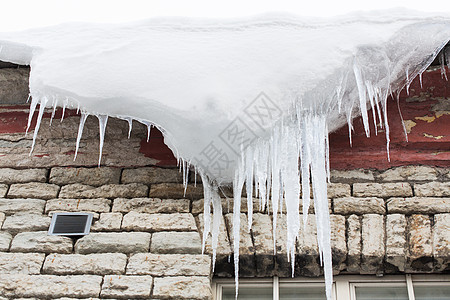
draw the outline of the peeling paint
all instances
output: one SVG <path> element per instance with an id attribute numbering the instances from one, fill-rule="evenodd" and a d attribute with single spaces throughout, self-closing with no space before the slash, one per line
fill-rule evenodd
<path id="1" fill-rule="evenodd" d="M 411 129 L 415 126 L 418 124 L 417 123 L 411 120 L 405 120 L 404 123 L 406 130 L 406 131 L 409 135 L 411 133 Z"/>
<path id="2" fill-rule="evenodd" d="M 439 111 L 435 113 L 437 119 L 438 118 L 439 118 L 443 116 L 444 115 L 450 115 L 450 111 Z"/>
<path id="3" fill-rule="evenodd" d="M 427 123 L 431 123 L 435 121 L 436 119 L 436 117 L 434 116 L 424 116 L 422 117 L 415 117 L 415 119 L 423 121 L 426 121 Z"/>
<path id="4" fill-rule="evenodd" d="M 442 139 L 444 136 L 440 135 L 441 136 L 434 136 L 430 134 L 424 133 L 423 134 L 424 136 L 428 138 L 432 138 L 438 140 Z"/>

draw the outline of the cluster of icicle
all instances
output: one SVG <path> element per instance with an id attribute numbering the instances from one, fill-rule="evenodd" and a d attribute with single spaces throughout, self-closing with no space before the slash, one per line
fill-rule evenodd
<path id="1" fill-rule="evenodd" d="M 239 241 L 241 197 L 244 183 L 246 187 L 248 214 L 248 230 L 252 226 L 253 197 L 259 197 L 261 211 L 270 206 L 273 217 L 273 238 L 275 250 L 277 216 L 282 207 L 286 207 L 287 223 L 287 253 L 294 275 L 295 246 L 301 224 L 299 208 L 299 202 L 302 198 L 303 227 L 306 225 L 311 200 L 310 196 L 312 187 L 320 260 L 324 268 L 327 299 L 332 300 L 332 263 L 330 239 L 330 222 L 328 209 L 327 186 L 330 176 L 329 166 L 328 121 L 329 114 L 335 111 L 346 116 L 351 144 L 352 120 L 356 114 L 361 114 L 367 137 L 370 133 L 369 124 L 368 109 L 372 108 L 375 132 L 378 126 L 385 130 L 389 151 L 389 126 L 387 118 L 387 100 L 390 94 L 399 93 L 404 87 L 409 93 L 409 86 L 415 77 L 419 75 L 421 83 L 423 73 L 441 48 L 412 72 L 406 70 L 405 78 L 395 83 L 391 81 L 389 64 L 378 63 L 376 72 L 364 62 L 358 61 L 358 57 L 354 58 L 344 73 L 331 79 L 338 82 L 325 81 L 326 86 L 316 88 L 327 96 L 322 105 L 317 105 L 320 97 L 316 97 L 315 106 L 303 107 L 301 99 L 293 104 L 293 109 L 273 127 L 269 139 L 262 139 L 242 150 L 233 182 L 233 245 L 236 287 L 236 297 L 238 292 Z M 201 177 L 204 189 L 204 213 L 203 250 L 208 236 L 212 234 L 213 263 L 215 262 L 220 224 L 222 220 L 222 208 L 219 184 L 208 177 L 207 171 L 194 167 Z M 59 105 L 57 97 L 35 96 L 31 100 L 27 131 L 39 103 L 39 110 L 33 137 L 32 152 L 45 109 L 53 106 L 50 125 L 55 115 L 56 107 L 62 106 L 62 122 L 66 107 L 77 108 L 81 115 L 76 144 L 75 159 L 77 155 L 84 125 L 89 113 L 80 109 L 75 99 L 66 99 Z M 99 166 L 100 164 L 108 115 L 94 114 L 99 120 L 100 149 Z M 183 174 L 183 184 L 187 187 L 190 162 L 178 157 L 180 170 Z M 450 54 L 445 57 L 443 52 L 440 57 L 442 77 L 446 79 L 445 64 L 450 65 Z M 141 120 L 137 120 L 147 126 L 149 139 L 152 123 Z M 133 119 L 129 117 L 121 117 L 129 123 L 129 138 Z M 349 91 L 346 87 L 351 86 L 356 84 L 357 90 Z M 385 57 L 380 61 L 389 62 Z M 211 206 L 214 211 L 211 218 Z M 345 99 L 346 106 L 341 106 Z"/>

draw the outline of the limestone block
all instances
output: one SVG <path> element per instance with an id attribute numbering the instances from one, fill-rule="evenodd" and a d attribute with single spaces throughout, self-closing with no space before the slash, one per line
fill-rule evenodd
<path id="1" fill-rule="evenodd" d="M 331 237 L 331 241 L 332 259 L 333 267 L 335 274 L 337 274 L 346 268 L 345 262 L 347 257 L 346 232 L 346 221 L 344 216 L 338 215 L 330 215 Z"/>
<path id="2" fill-rule="evenodd" d="M 232 213 L 233 211 L 233 200 L 232 198 L 228 198 L 226 199 L 221 199 L 222 208 L 222 212 L 225 214 Z M 204 199 L 200 199 L 192 202 L 192 213 L 195 214 L 199 214 L 204 212 Z M 262 209 L 262 211 L 259 203 L 259 199 L 257 198 L 252 198 L 252 211 L 255 213 L 262 212 L 266 211 L 266 208 Z M 248 209 L 247 198 L 243 197 L 241 199 L 241 205 L 240 212 L 243 213 L 247 213 Z"/>
<path id="3" fill-rule="evenodd" d="M 347 271 L 359 273 L 361 265 L 361 244 L 362 246 L 361 237 L 361 221 L 359 216 L 353 214 L 348 217 L 346 225 L 347 229 L 347 247 L 348 251 L 347 266 Z"/>
<path id="4" fill-rule="evenodd" d="M 358 215 L 374 213 L 381 214 L 385 214 L 386 210 L 385 209 L 385 204 L 383 199 L 374 197 L 365 198 L 349 197 L 344 198 L 338 198 L 334 199 L 334 213 L 339 214 L 347 215 L 354 214 L 358 214 Z"/>
<path id="5" fill-rule="evenodd" d="M 75 247 L 75 252 L 80 254 L 99 253 L 129 253 L 148 252 L 150 244 L 151 234 L 142 232 L 132 232 L 110 233 L 105 233 L 102 232 L 98 233 L 92 233 L 83 237 L 76 242 Z"/>
<path id="6" fill-rule="evenodd" d="M 121 182 L 124 183 L 141 183 L 145 184 L 166 183 L 182 183 L 183 177 L 181 173 L 178 168 L 174 169 L 153 167 L 140 167 L 142 168 L 128 169 L 124 169 L 122 173 Z"/>
<path id="7" fill-rule="evenodd" d="M 7 196 L 9 198 L 36 198 L 48 200 L 47 199 L 57 198 L 59 190 L 60 189 L 58 185 L 44 183 L 34 182 L 29 182 L 31 183 L 12 184 L 9 189 Z"/>
<path id="8" fill-rule="evenodd" d="M 333 182 L 346 182 L 350 183 L 359 182 L 374 181 L 374 176 L 372 171 L 371 170 L 359 169 L 355 169 L 353 170 L 331 170 L 330 175 L 332 183 Z"/>
<path id="9" fill-rule="evenodd" d="M 148 188 L 146 185 L 134 183 L 129 184 L 110 184 L 97 187 L 81 184 L 72 184 L 63 186 L 60 193 L 59 197 L 62 198 L 128 198 L 146 197 L 148 193 Z"/>
<path id="10" fill-rule="evenodd" d="M 134 198 L 132 199 L 118 198 L 114 200 L 112 211 L 117 212 L 127 213 L 133 211 L 144 213 L 188 213 L 189 211 L 190 201 L 187 199 L 171 199 L 149 198 Z"/>
<path id="11" fill-rule="evenodd" d="M 403 167 L 398 167 L 386 170 L 378 175 L 376 179 L 383 181 L 433 181 L 437 179 L 438 175 L 437 169 L 429 166 L 401 166 Z"/>
<path id="12" fill-rule="evenodd" d="M 433 239 L 433 254 L 435 262 L 435 269 L 440 272 L 447 269 L 450 264 L 450 214 L 439 214 L 434 216 L 434 225 L 433 230 L 434 234 Z"/>
<path id="13" fill-rule="evenodd" d="M 8 253 L 0 252 L 0 274 L 39 274 L 46 254 L 40 253 Z"/>
<path id="14" fill-rule="evenodd" d="M 411 215 L 408 219 L 408 246 L 409 244 L 407 266 L 406 271 L 411 272 L 427 272 L 432 271 L 433 267 L 432 254 L 433 256 L 431 220 L 429 216 L 425 215 Z"/>
<path id="15" fill-rule="evenodd" d="M 161 277 L 162 276 L 211 276 L 211 260 L 210 256 L 206 255 L 173 254 L 162 254 L 138 253 L 131 256 L 127 265 L 126 274 L 135 275 L 149 275 Z"/>
<path id="16" fill-rule="evenodd" d="M 122 274 L 125 272 L 125 268 L 127 261 L 127 256 L 122 253 L 96 253 L 94 254 L 89 254 L 85 255 L 79 254 L 51 254 L 46 257 L 43 268 L 43 272 L 47 274 L 62 275 L 92 274 L 95 275 L 118 274 Z"/>
<path id="17" fill-rule="evenodd" d="M 7 231 L 13 234 L 20 232 L 48 230 L 50 224 L 51 218 L 45 215 L 38 214 L 24 213 L 19 213 L 6 217 L 1 230 Z"/>
<path id="18" fill-rule="evenodd" d="M 9 249 L 10 244 L 12 239 L 12 235 L 10 233 L 6 232 L 0 232 L 0 251 L 8 251 Z"/>
<path id="19" fill-rule="evenodd" d="M 94 222 L 91 228 L 91 231 L 120 231 L 120 228 L 122 223 L 122 219 L 123 217 L 121 213 L 101 213 L 99 219 L 99 220 Z"/>
<path id="20" fill-rule="evenodd" d="M 200 236 L 198 232 L 157 232 L 153 234 L 152 239 L 150 250 L 151 253 L 170 254 L 201 254 L 201 241 Z"/>
<path id="21" fill-rule="evenodd" d="M 105 275 L 103 283 L 101 293 L 101 297 L 112 297 L 128 299 L 133 298 L 149 298 L 152 287 L 153 280 L 151 276 L 136 276 L 114 275 Z"/>
<path id="22" fill-rule="evenodd" d="M 154 214 L 140 213 L 132 211 L 134 212 L 130 212 L 123 217 L 122 225 L 122 229 L 129 231 L 148 231 L 152 232 L 165 231 L 196 231 L 197 227 L 193 215 L 189 213 L 158 214 Z"/>
<path id="23" fill-rule="evenodd" d="M 0 228 L 2 226 L 4 221 L 6 217 L 5 213 L 1 212 L 0 213 Z"/>
<path id="24" fill-rule="evenodd" d="M 286 215 L 285 214 L 281 215 L 277 215 L 276 221 L 273 215 L 272 222 L 276 223 L 276 233 L 275 237 L 276 253 L 276 264 L 277 268 L 275 270 L 275 275 L 282 277 L 288 277 L 292 276 L 292 272 L 291 263 L 288 259 L 286 243 L 287 239 L 286 232 L 287 234 Z"/>
<path id="25" fill-rule="evenodd" d="M 18 233 L 14 238 L 11 244 L 10 252 L 33 252 L 56 253 L 62 253 L 64 254 L 71 253 L 73 247 L 72 240 L 68 237 L 48 235 L 47 231 L 40 231 L 36 232 L 28 232 Z"/>
<path id="26" fill-rule="evenodd" d="M 383 271 L 383 262 L 385 254 L 385 242 L 384 219 L 383 215 L 371 214 L 367 214 L 362 216 L 362 240 L 361 273 L 364 274 L 375 274 Z"/>
<path id="27" fill-rule="evenodd" d="M 100 290 L 100 285 L 102 280 L 102 276 L 88 275 L 58 276 L 52 275 L 44 275 L 0 274 L 0 296 L 17 298 L 21 297 L 28 298 L 45 298 L 68 297 L 98 297 Z"/>
<path id="28" fill-rule="evenodd" d="M 64 167 L 55 167 L 51 169 L 50 174 L 49 182 L 54 184 L 63 185 L 78 183 L 83 184 L 87 184 L 93 186 L 99 186 L 109 184 L 119 184 L 120 178 L 121 169 L 117 168 L 107 167 L 82 168 Z"/>
<path id="29" fill-rule="evenodd" d="M 397 182 L 395 183 L 355 183 L 353 186 L 353 196 L 358 197 L 410 197 L 413 195 L 411 185 L 406 182 Z"/>
<path id="30" fill-rule="evenodd" d="M 314 202 L 312 197 L 311 196 L 310 206 L 309 204 L 308 214 L 315 214 Z M 332 202 L 330 198 L 328 200 L 327 198 L 328 210 L 329 208 L 329 213 L 332 214 L 331 202 Z M 303 206 L 302 199 L 300 199 L 299 204 L 299 212 L 302 213 L 303 211 Z M 286 208 L 284 204 L 286 203 L 283 203 L 282 213 L 286 213 Z"/>
<path id="31" fill-rule="evenodd" d="M 96 199 L 56 199 L 48 200 L 46 204 L 45 211 L 47 213 L 54 211 L 79 212 L 109 212 L 110 210 L 111 200 L 103 198 Z"/>
<path id="32" fill-rule="evenodd" d="M 387 200 L 387 209 L 389 213 L 413 214 L 418 213 L 427 214 L 450 213 L 450 198 L 444 198 L 422 197 L 414 197 L 410 198 L 392 198 Z"/>
<path id="33" fill-rule="evenodd" d="M 196 186 L 193 184 L 188 184 L 185 195 L 185 188 L 183 184 L 173 183 L 159 183 L 157 184 L 152 184 L 149 193 L 149 197 L 154 198 L 162 198 L 179 199 L 184 198 L 191 199 L 198 199 L 203 198 L 203 189 L 202 185 L 198 184 Z"/>
<path id="34" fill-rule="evenodd" d="M 414 186 L 415 196 L 424 197 L 450 197 L 450 182 L 428 182 L 430 183 L 418 184 L 414 184 Z"/>
<path id="35" fill-rule="evenodd" d="M 22 212 L 39 213 L 43 213 L 46 202 L 45 200 L 37 199 L 0 199 L 0 211 L 7 215 Z"/>
<path id="36" fill-rule="evenodd" d="M 301 223 L 299 235 L 296 246 L 297 250 L 295 265 L 295 276 L 319 276 L 321 271 L 318 261 L 319 256 L 317 239 L 316 216 L 313 214 L 309 214 L 307 220 L 306 227 L 303 227 L 303 215 L 300 215 L 300 221 Z"/>
<path id="37" fill-rule="evenodd" d="M 29 90 L 28 86 L 29 84 L 29 69 L 23 67 L 19 68 L 0 68 L 0 103 L 5 104 L 24 104 L 28 98 Z"/>
<path id="38" fill-rule="evenodd" d="M 0 183 L 10 184 L 19 183 L 38 182 L 42 182 L 42 183 L 46 182 L 47 170 L 45 169 L 36 169 L 32 168 L 22 169 L 0 168 Z"/>
<path id="39" fill-rule="evenodd" d="M 8 185 L 4 184 L 0 184 L 0 198 L 4 198 L 6 196 L 8 189 Z"/>
<path id="40" fill-rule="evenodd" d="M 328 196 L 326 197 L 331 198 L 346 197 L 350 197 L 351 195 L 351 191 L 350 186 L 349 184 L 339 183 L 328 183 L 327 194 Z"/>
<path id="41" fill-rule="evenodd" d="M 405 269 L 407 244 L 406 237 L 406 228 L 407 222 L 405 216 L 400 214 L 389 214 L 386 218 L 386 262 L 397 268 L 392 271 L 397 272 L 399 271 L 404 272 Z"/>
<path id="42" fill-rule="evenodd" d="M 167 277 L 155 278 L 154 280 L 153 297 L 160 298 L 164 298 L 177 299 L 208 300 L 212 298 L 212 295 L 210 279 L 207 277 L 188 277 L 179 276 L 175 277 Z"/>
<path id="43" fill-rule="evenodd" d="M 252 227 L 252 234 L 253 238 L 256 257 L 256 264 L 257 276 L 265 277 L 269 277 L 273 276 L 273 272 L 275 268 L 274 246 L 275 247 L 273 239 L 272 220 L 268 214 L 257 213 L 253 214 Z"/>

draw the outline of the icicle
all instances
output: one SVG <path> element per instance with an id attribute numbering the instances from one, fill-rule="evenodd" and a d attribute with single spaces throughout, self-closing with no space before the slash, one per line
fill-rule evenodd
<path id="1" fill-rule="evenodd" d="M 128 134 L 128 139 L 129 139 L 131 134 L 132 128 L 132 122 L 133 122 L 132 118 L 128 117 L 124 119 L 128 122 L 129 127 Z"/>
<path id="2" fill-rule="evenodd" d="M 99 134 L 100 138 L 99 149 L 99 158 L 98 165 L 100 168 L 101 163 L 102 153 L 104 143 L 104 139 L 106 128 L 108 117 L 107 115 L 97 115 L 97 116 L 99 123 Z"/>
<path id="3" fill-rule="evenodd" d="M 68 99 L 65 99 L 67 100 L 63 102 L 62 115 L 60 123 L 61 122 L 62 122 L 64 118 L 65 114 L 66 107 L 68 103 Z"/>
<path id="4" fill-rule="evenodd" d="M 246 179 L 245 177 L 246 185 L 247 206 L 248 216 L 248 228 L 250 231 L 252 224 L 252 216 L 253 208 L 253 151 L 252 147 L 248 147 L 246 150 L 245 161 L 245 169 Z"/>
<path id="5" fill-rule="evenodd" d="M 419 73 L 419 80 L 421 89 L 423 89 L 423 81 L 422 74 L 424 73 L 420 72 L 422 73 Z"/>
<path id="6" fill-rule="evenodd" d="M 214 273 L 216 258 L 216 254 L 217 250 L 220 227 L 222 220 L 222 207 L 221 200 L 216 187 L 213 191 L 212 199 L 213 211 L 213 217 L 212 234 L 212 238 L 213 260 L 213 271 Z"/>
<path id="7" fill-rule="evenodd" d="M 439 55 L 439 60 L 441 72 L 441 76 L 443 79 L 444 77 L 447 82 L 448 80 L 446 72 L 445 63 L 444 51 L 442 51 Z"/>
<path id="8" fill-rule="evenodd" d="M 40 126 L 47 102 L 48 102 L 48 98 L 44 97 L 40 100 L 40 104 L 38 116 L 35 127 L 34 131 L 32 144 L 31 149 L 29 155 L 33 152 L 35 144 L 35 143 Z"/>
<path id="9" fill-rule="evenodd" d="M 363 123 L 366 135 L 368 138 L 370 135 L 370 131 L 368 119 L 367 108 L 367 98 L 366 91 L 365 89 L 363 76 L 360 68 L 355 61 L 353 65 L 353 69 L 357 85 L 359 96 L 360 109 L 363 121 Z"/>
<path id="10" fill-rule="evenodd" d="M 202 254 L 204 254 L 206 242 L 209 232 L 210 234 L 211 216 L 211 204 L 212 200 L 213 188 L 209 180 L 204 174 L 203 172 L 200 172 L 200 177 L 201 175 L 204 191 L 204 211 L 203 216 L 204 226 L 203 230 L 202 247 Z"/>
<path id="11" fill-rule="evenodd" d="M 235 177 L 233 183 L 233 243 L 234 265 L 235 277 L 236 299 L 238 295 L 238 288 L 239 266 L 239 253 L 240 231 L 240 214 L 241 198 L 242 190 L 244 182 L 244 176 L 242 170 L 238 167 L 235 171 Z"/>
<path id="12" fill-rule="evenodd" d="M 31 125 L 32 120 L 38 103 L 39 103 L 39 101 L 36 96 L 36 98 L 32 98 L 32 101 L 30 107 L 28 119 L 26 131 L 25 135 L 27 135 L 29 129 Z"/>
<path id="13" fill-rule="evenodd" d="M 58 99 L 54 99 L 53 103 L 52 104 L 53 108 L 50 120 L 50 126 L 52 125 L 52 121 L 55 115 L 56 110 L 58 101 L 56 100 Z"/>
<path id="14" fill-rule="evenodd" d="M 81 113 L 81 114 L 79 126 L 76 143 L 76 148 L 74 158 L 74 162 L 76 159 L 79 148 L 79 146 L 81 139 L 83 130 L 85 122 L 89 114 L 84 112 Z"/>
<path id="15" fill-rule="evenodd" d="M 151 130 L 151 126 L 152 128 L 151 124 L 147 124 L 147 142 L 149 142 Z"/>

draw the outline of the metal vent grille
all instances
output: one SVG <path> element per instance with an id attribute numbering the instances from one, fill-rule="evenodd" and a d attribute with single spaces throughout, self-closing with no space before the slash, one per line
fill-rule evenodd
<path id="1" fill-rule="evenodd" d="M 92 221 L 94 215 L 90 213 L 54 213 L 53 215 L 48 234 L 53 235 L 77 236 L 89 234 Z"/>

